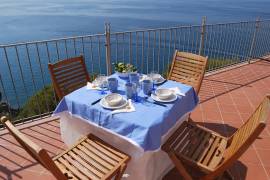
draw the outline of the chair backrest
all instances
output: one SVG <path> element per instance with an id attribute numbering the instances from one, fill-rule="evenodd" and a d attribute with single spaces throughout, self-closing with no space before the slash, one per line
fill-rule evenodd
<path id="1" fill-rule="evenodd" d="M 170 71 L 168 75 L 168 79 L 180 82 L 185 84 L 190 85 L 195 89 L 198 94 L 199 92 L 204 75 L 208 58 L 198 55 L 190 53 L 184 52 L 180 52 L 176 49 L 173 59 Z"/>
<path id="2" fill-rule="evenodd" d="M 48 64 L 52 80 L 53 85 L 59 99 L 61 99 L 66 95 L 77 89 L 82 87 L 85 86 L 90 79 L 87 71 L 83 56 L 78 56 L 80 57 L 76 57 L 60 61 L 54 64 Z"/>
<path id="3" fill-rule="evenodd" d="M 1 117 L 1 121 L 11 134 L 18 142 L 28 153 L 30 155 L 44 167 L 50 171 L 57 179 L 67 179 L 65 175 L 63 174 L 50 157 L 46 151 L 46 150 L 40 147 L 25 136 L 5 117 Z"/>
<path id="4" fill-rule="evenodd" d="M 235 162 L 248 148 L 256 139 L 266 126 L 266 122 L 269 117 L 270 109 L 270 95 L 267 95 L 262 102 L 257 108 L 255 111 L 245 123 L 230 137 L 228 141 L 228 145 L 225 151 L 223 158 L 224 158 L 220 165 L 216 168 L 221 170 L 219 171 L 225 170 Z"/>

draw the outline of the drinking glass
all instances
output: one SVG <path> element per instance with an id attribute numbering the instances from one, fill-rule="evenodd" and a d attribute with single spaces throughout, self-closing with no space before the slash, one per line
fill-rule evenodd
<path id="1" fill-rule="evenodd" d="M 134 91 L 134 87 L 132 86 L 135 86 L 131 83 L 129 82 L 125 84 L 125 91 L 127 98 L 127 99 L 131 99 L 133 96 Z"/>
<path id="2" fill-rule="evenodd" d="M 156 89 L 155 85 L 157 81 L 155 78 L 156 75 L 158 75 L 160 74 L 156 71 L 152 71 L 146 76 L 151 79 L 153 83 L 153 88 L 152 86 L 154 92 L 155 88 Z"/>
<path id="3" fill-rule="evenodd" d="M 118 86 L 118 82 L 117 78 L 111 77 L 112 78 L 108 78 L 107 82 L 108 80 L 108 87 L 109 89 L 112 93 L 117 92 Z"/>
<path id="4" fill-rule="evenodd" d="M 137 83 L 138 85 L 139 81 L 139 77 L 140 78 L 138 73 L 132 72 L 129 74 L 129 82 L 133 83 Z"/>
<path id="5" fill-rule="evenodd" d="M 137 102 L 139 101 L 138 96 L 139 93 L 141 89 L 141 86 L 139 82 L 137 83 L 132 83 L 133 85 L 133 93 L 134 101 Z"/>
<path id="6" fill-rule="evenodd" d="M 150 95 L 153 87 L 153 83 L 152 80 L 148 79 L 146 79 L 142 81 L 142 89 L 144 94 L 148 96 Z"/>
<path id="7" fill-rule="evenodd" d="M 108 87 L 107 77 L 103 74 L 101 74 L 97 76 L 96 80 L 95 80 L 97 84 L 101 89 L 101 94 L 103 94 L 101 95 L 106 94 L 105 89 L 107 87 Z"/>

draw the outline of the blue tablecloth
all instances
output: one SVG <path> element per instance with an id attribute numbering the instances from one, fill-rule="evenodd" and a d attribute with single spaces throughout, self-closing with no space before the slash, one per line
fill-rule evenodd
<path id="1" fill-rule="evenodd" d="M 196 93 L 192 87 L 187 85 L 172 81 L 168 81 L 160 86 L 168 88 L 175 87 L 179 87 L 186 96 L 180 96 L 174 103 L 166 103 L 167 107 L 156 105 L 151 103 L 135 102 L 134 104 L 136 111 L 128 113 L 122 113 L 111 115 L 109 110 L 102 108 L 100 104 L 91 105 L 91 103 L 103 96 L 100 91 L 94 90 L 89 90 L 84 87 L 81 88 L 64 97 L 58 105 L 54 113 L 55 114 L 65 111 L 67 111 L 74 115 L 80 116 L 80 117 L 97 124 L 112 131 L 128 138 L 132 140 L 142 147 L 146 151 L 158 149 L 161 145 L 161 137 L 184 115 L 194 109 L 198 102 L 198 98 Z M 124 89 L 125 80 L 119 79 L 119 94 L 125 94 Z M 145 96 L 140 91 L 139 96 Z M 150 97 L 148 101 L 152 101 Z M 116 77 L 116 75 L 111 75 Z"/>

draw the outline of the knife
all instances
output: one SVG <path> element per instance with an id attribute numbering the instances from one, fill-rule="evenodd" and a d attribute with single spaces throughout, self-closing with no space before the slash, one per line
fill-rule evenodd
<path id="1" fill-rule="evenodd" d="M 100 98 L 95 101 L 90 104 L 93 105 L 94 105 L 99 102 L 102 98 Z"/>

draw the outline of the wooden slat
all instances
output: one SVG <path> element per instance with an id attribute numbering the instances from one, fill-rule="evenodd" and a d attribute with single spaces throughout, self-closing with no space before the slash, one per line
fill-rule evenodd
<path id="1" fill-rule="evenodd" d="M 188 154 L 193 146 L 196 146 L 196 142 L 197 144 L 198 142 L 199 141 L 195 142 L 197 139 L 198 137 L 199 139 L 199 134 L 203 133 L 202 132 L 199 128 L 195 128 L 194 126 L 193 130 L 193 134 L 192 132 L 188 138 L 187 144 L 188 142 L 188 144 L 181 152 L 183 155 L 188 156 L 187 154 Z"/>
<path id="2" fill-rule="evenodd" d="M 196 60 L 201 61 L 205 61 L 205 57 L 198 55 L 190 53 L 182 52 L 177 52 L 177 56 L 184 57 L 184 58 Z"/>
<path id="3" fill-rule="evenodd" d="M 94 174 L 95 174 L 95 176 L 99 177 L 99 178 L 103 176 L 105 174 L 103 174 L 99 171 L 97 169 L 93 164 L 92 166 L 92 161 L 89 161 L 85 162 L 85 160 L 82 160 L 84 159 L 74 153 L 75 151 L 73 152 L 71 151 L 67 153 L 71 156 L 71 157 L 77 161 L 90 171 Z"/>
<path id="4" fill-rule="evenodd" d="M 215 168 L 221 161 L 223 157 L 223 153 L 224 153 L 226 148 L 227 142 L 225 139 L 222 139 L 218 147 L 211 160 L 208 166 L 208 167 L 213 168 Z"/>
<path id="5" fill-rule="evenodd" d="M 210 161 L 210 159 L 217 148 L 218 144 L 219 144 L 220 138 L 219 137 L 215 137 L 215 139 L 212 145 L 207 153 L 206 157 L 204 159 L 201 163 L 207 166 L 209 161 Z"/>
<path id="6" fill-rule="evenodd" d="M 186 156 L 191 157 L 192 157 L 192 156 L 198 148 L 202 143 L 203 141 L 204 143 L 204 140 L 209 138 L 209 136 L 207 136 L 211 133 L 206 132 L 202 130 L 201 129 L 200 133 L 196 138 L 196 144 L 192 145 L 189 149 L 189 151 L 186 155 Z"/>
<path id="7" fill-rule="evenodd" d="M 123 154 L 118 151 L 117 151 L 109 146 L 108 145 L 104 145 L 104 143 L 101 143 L 100 140 L 94 140 L 94 139 L 90 141 L 89 139 L 85 140 L 92 145 L 96 147 L 95 148 L 99 149 L 103 151 L 112 158 L 119 162 L 120 161 L 127 156 Z"/>
<path id="8" fill-rule="evenodd" d="M 211 138 L 213 139 L 210 133 L 207 133 L 203 140 L 201 141 L 200 145 L 196 148 L 194 153 L 193 154 L 191 158 L 192 159 L 195 161 L 197 161 L 201 154 L 202 157 L 203 156 L 205 152 L 206 150 L 207 152 L 207 148 L 209 148 L 210 143 L 211 145 Z M 206 147 L 205 144 L 207 143 L 208 143 Z"/>
<path id="9" fill-rule="evenodd" d="M 72 166 L 74 168 L 70 170 L 73 171 L 75 170 L 73 169 L 75 169 L 81 173 L 86 177 L 90 177 L 88 178 L 95 180 L 93 179 L 98 179 L 95 175 L 90 172 L 92 171 L 90 171 L 84 166 L 77 161 L 71 158 L 69 155 L 66 154 L 64 155 L 63 156 L 67 162 L 68 161 Z"/>
<path id="10" fill-rule="evenodd" d="M 77 177 L 72 174 L 72 172 L 65 168 L 65 166 L 56 160 L 54 161 L 57 166 L 63 173 L 63 174 L 67 174 L 68 177 L 74 179 L 79 179 Z"/>
<path id="11" fill-rule="evenodd" d="M 185 120 L 172 135 L 166 142 L 163 146 L 163 147 L 165 151 L 169 149 L 167 148 L 174 148 L 174 146 L 178 144 L 180 140 L 181 142 L 182 138 L 182 135 L 186 135 L 185 134 L 188 129 L 186 121 Z"/>
<path id="12" fill-rule="evenodd" d="M 58 76 L 59 75 L 65 73 L 63 74 L 68 73 L 72 72 L 70 71 L 75 71 L 82 68 L 81 63 L 79 62 L 75 62 L 77 63 L 68 64 L 64 66 L 62 66 L 58 68 L 54 68 L 52 72 L 56 75 Z"/>
<path id="13" fill-rule="evenodd" d="M 82 145 L 87 148 L 87 149 L 91 151 L 100 157 L 104 160 L 105 160 L 111 164 L 114 165 L 118 164 L 118 162 L 114 159 L 108 156 L 108 153 L 107 155 L 105 151 L 105 153 L 100 149 L 98 149 L 91 145 L 85 142 L 82 142 Z"/>
<path id="14" fill-rule="evenodd" d="M 84 78 L 85 73 L 83 72 L 79 72 L 77 73 L 73 72 L 75 73 L 69 76 L 65 77 L 64 77 L 60 79 L 57 81 L 60 86 L 62 85 L 60 84 L 63 84 L 67 82 L 70 82 L 75 79 L 84 79 L 85 81 L 85 76 Z"/>
<path id="15" fill-rule="evenodd" d="M 74 167 L 70 164 L 69 163 L 68 161 L 61 157 L 57 160 L 72 172 L 72 173 L 80 179 L 85 180 L 89 179 L 88 178 L 80 172 Z"/>
<path id="16" fill-rule="evenodd" d="M 174 68 L 175 72 L 177 69 L 177 71 L 181 71 L 181 69 L 185 69 L 190 71 L 194 73 L 195 74 L 199 74 L 199 76 L 202 72 L 204 70 L 196 67 L 185 66 L 181 65 L 175 65 Z"/>
<path id="17" fill-rule="evenodd" d="M 103 164 L 97 161 L 90 156 L 89 156 L 83 152 L 76 148 L 74 148 L 73 151 L 83 159 L 87 162 L 91 164 L 98 169 L 101 173 L 106 174 L 109 170 L 108 168 L 107 170 L 106 166 L 103 166 Z"/>
<path id="18" fill-rule="evenodd" d="M 87 148 L 81 145 L 76 146 L 82 151 L 89 156 L 91 156 L 95 161 L 99 162 L 103 165 L 108 169 L 109 169 L 109 170 L 113 168 L 113 165 L 108 162 L 101 157 L 100 157 L 91 151 Z"/>
<path id="19" fill-rule="evenodd" d="M 73 74 L 76 74 L 83 71 L 83 68 L 80 66 L 77 66 L 73 67 L 69 69 L 62 71 L 61 71 L 58 73 L 54 73 L 56 77 L 57 76 L 59 78 L 63 78 L 67 76 L 69 76 Z"/>
<path id="20" fill-rule="evenodd" d="M 78 56 L 80 57 L 70 58 L 65 60 L 61 60 L 55 63 L 54 65 L 55 69 L 67 66 L 68 65 L 73 64 L 79 62 L 80 64 L 82 57 L 83 56 Z"/>
<path id="21" fill-rule="evenodd" d="M 194 135 L 195 131 L 194 133 L 194 128 L 191 126 L 192 127 L 188 128 L 188 132 L 185 134 L 184 135 L 183 140 L 178 144 L 178 148 L 177 146 L 175 151 L 178 153 L 183 153 L 181 152 L 185 149 L 186 145 L 187 147 L 191 136 Z"/>
<path id="22" fill-rule="evenodd" d="M 203 68 L 204 64 L 201 64 L 189 62 L 181 60 L 179 60 L 175 62 L 175 66 L 178 67 L 184 67 L 182 66 L 187 67 L 194 69 L 201 70 L 199 71 L 203 70 Z"/>

